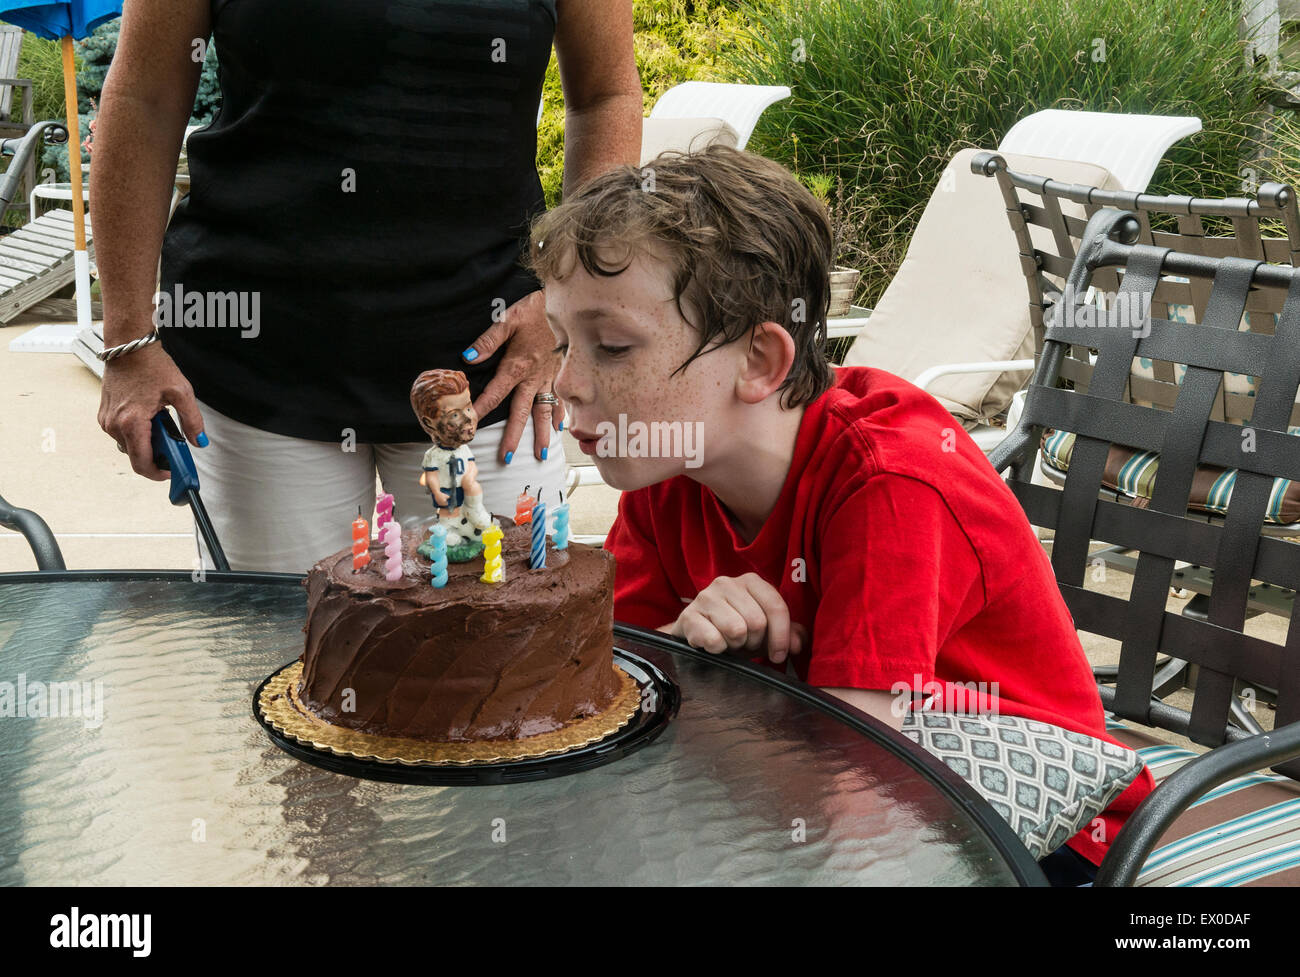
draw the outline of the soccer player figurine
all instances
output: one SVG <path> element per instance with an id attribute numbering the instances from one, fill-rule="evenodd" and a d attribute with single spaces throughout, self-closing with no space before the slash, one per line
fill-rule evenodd
<path id="1" fill-rule="evenodd" d="M 477 470 L 470 444 L 476 432 L 477 418 L 472 406 L 467 378 L 463 372 L 448 370 L 428 370 L 418 376 L 411 388 L 411 405 L 420 423 L 433 442 L 424 457 L 420 484 L 429 490 L 439 523 L 447 529 L 447 557 L 453 562 L 465 562 L 482 552 L 482 533 L 494 524 L 483 503 L 481 486 L 477 480 Z"/>

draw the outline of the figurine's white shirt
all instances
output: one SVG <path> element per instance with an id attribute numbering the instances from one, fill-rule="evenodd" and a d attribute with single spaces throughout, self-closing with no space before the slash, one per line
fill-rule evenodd
<path id="1" fill-rule="evenodd" d="M 461 484 L 468 463 L 473 461 L 474 457 L 468 444 L 452 449 L 447 449 L 434 444 L 425 453 L 422 464 L 425 471 L 436 470 L 438 486 L 444 493 Z"/>

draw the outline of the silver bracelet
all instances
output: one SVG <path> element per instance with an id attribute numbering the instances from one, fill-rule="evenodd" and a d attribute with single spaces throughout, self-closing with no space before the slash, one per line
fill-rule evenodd
<path id="1" fill-rule="evenodd" d="M 156 325 L 150 334 L 123 344 L 106 349 L 95 354 L 103 362 L 125 355 L 149 344 L 161 340 Z"/>

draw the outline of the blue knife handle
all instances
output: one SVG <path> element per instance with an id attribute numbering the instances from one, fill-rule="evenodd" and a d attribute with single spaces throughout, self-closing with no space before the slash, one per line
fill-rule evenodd
<path id="1" fill-rule="evenodd" d="M 152 418 L 152 449 L 154 463 L 161 469 L 171 471 L 170 500 L 173 505 L 184 505 L 188 503 L 188 492 L 199 490 L 199 480 L 188 445 L 169 411 L 165 407 Z"/>

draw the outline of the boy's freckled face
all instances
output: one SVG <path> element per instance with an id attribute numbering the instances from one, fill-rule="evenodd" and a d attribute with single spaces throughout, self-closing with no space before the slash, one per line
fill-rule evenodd
<path id="1" fill-rule="evenodd" d="M 742 343 L 709 351 L 674 376 L 698 345 L 698 332 L 678 314 L 667 266 L 652 256 L 639 254 L 626 270 L 615 276 L 591 276 L 576 258 L 570 260 L 571 271 L 561 279 L 545 282 L 546 315 L 564 355 L 554 390 L 566 402 L 568 428 L 592 457 L 604 481 L 613 487 L 630 491 L 686 472 L 690 446 L 702 457 L 690 467 L 708 463 L 708 445 L 724 435 L 726 413 L 732 407 L 735 378 L 745 351 Z M 632 438 L 619 442 L 620 414 L 626 431 L 634 431 L 633 423 L 691 426 L 691 445 L 667 458 L 652 451 L 637 451 Z M 600 255 L 603 267 L 619 267 L 626 261 L 613 251 Z"/>

